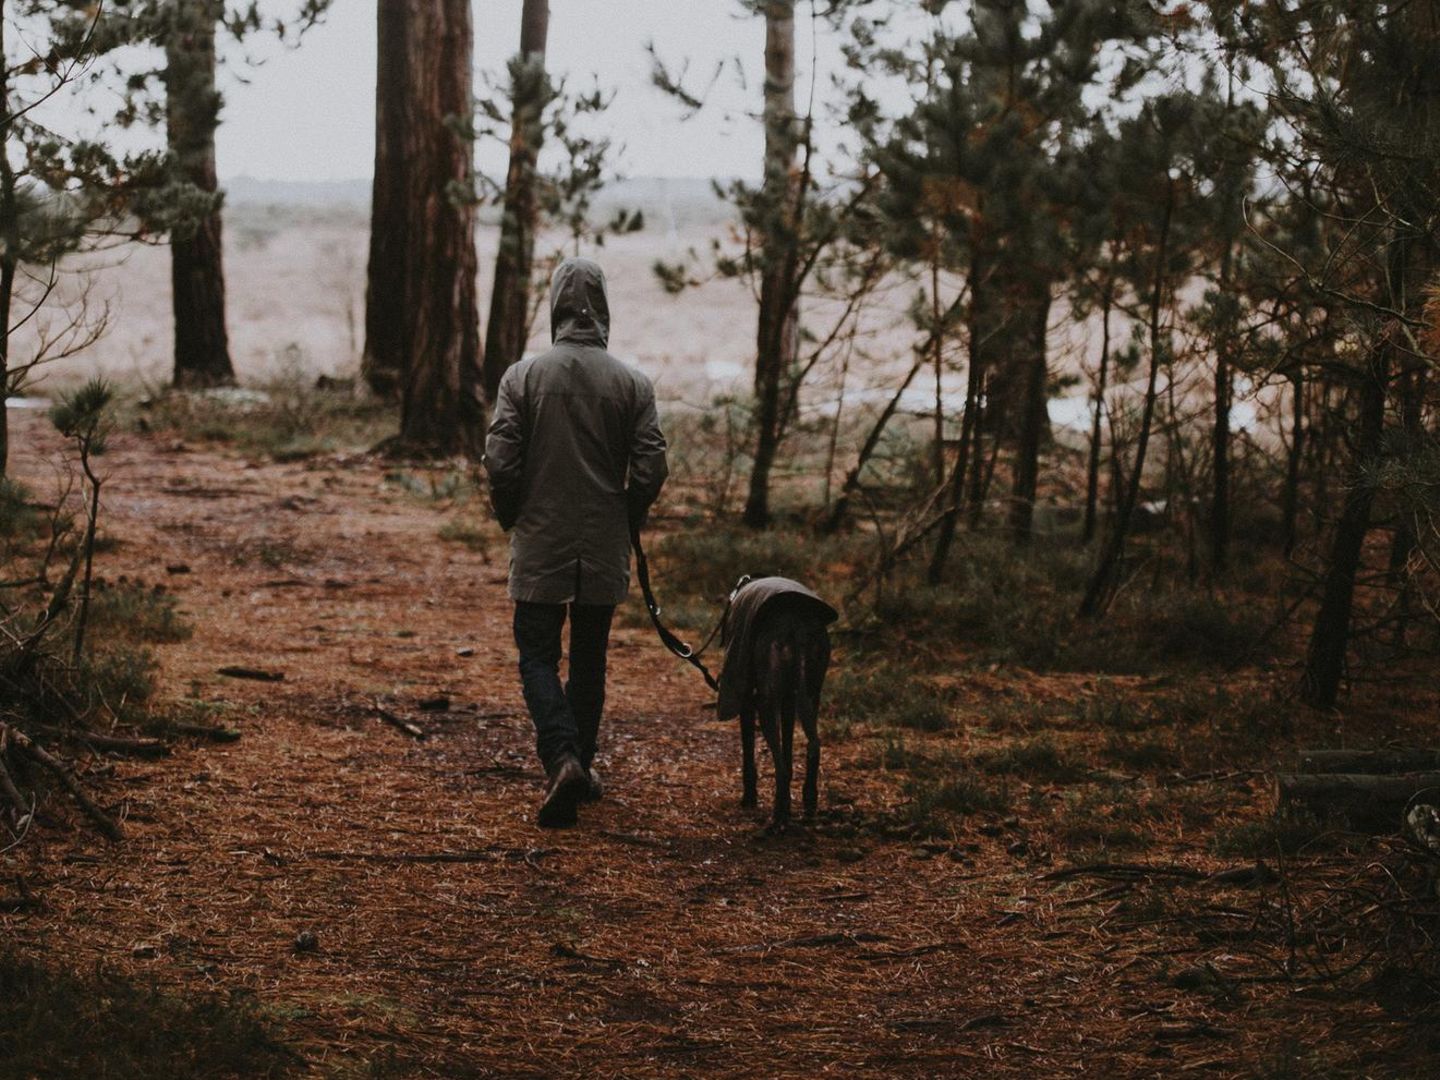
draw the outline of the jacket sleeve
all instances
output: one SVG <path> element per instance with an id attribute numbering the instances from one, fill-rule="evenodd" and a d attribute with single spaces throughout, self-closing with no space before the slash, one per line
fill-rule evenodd
<path id="1" fill-rule="evenodd" d="M 487 474 L 491 505 L 502 529 L 509 530 L 517 523 L 522 504 L 526 441 L 520 406 L 516 399 L 515 379 L 507 377 L 501 381 L 491 422 L 488 430 L 483 461 Z"/>
<path id="2" fill-rule="evenodd" d="M 650 508 L 658 496 L 668 475 L 667 444 L 659 423 L 653 387 L 647 383 L 643 389 L 631 435 L 627 497 L 627 507 L 631 526 L 637 528 L 643 525 Z"/>

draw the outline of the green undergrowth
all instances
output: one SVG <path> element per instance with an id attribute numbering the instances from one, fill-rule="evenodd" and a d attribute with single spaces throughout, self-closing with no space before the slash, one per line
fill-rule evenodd
<path id="1" fill-rule="evenodd" d="M 1249 593 L 1234 586 L 1219 591 L 1185 584 L 1183 574 L 1155 575 L 1156 580 L 1123 589 L 1103 618 L 1083 622 L 1076 615 L 1092 566 L 1092 553 L 1076 544 L 1039 544 L 1019 550 L 1001 536 L 962 534 L 939 584 L 925 582 L 923 560 L 902 565 L 881 581 L 866 584 L 877 554 L 875 536 L 863 530 L 829 536 L 794 527 L 760 531 L 706 523 L 658 535 L 649 541 L 657 593 L 677 624 L 688 631 L 708 627 L 741 574 L 797 578 L 846 611 L 837 633 L 854 661 L 903 659 L 906 668 L 923 671 L 950 670 L 958 663 L 969 666 L 1004 664 L 1040 671 L 1147 675 L 1228 670 L 1265 657 L 1264 629 L 1274 621 L 1274 591 Z M 689 616 L 692 609 L 711 612 L 709 619 Z"/>
<path id="2" fill-rule="evenodd" d="M 251 386 L 198 391 L 168 391 L 127 406 L 127 420 L 139 430 L 171 432 L 189 441 L 227 443 L 249 454 L 262 455 L 281 462 L 302 460 L 327 453 L 368 450 L 396 432 L 398 411 L 394 403 L 375 398 L 347 380 L 317 383 L 296 364 L 280 375 Z"/>
<path id="3" fill-rule="evenodd" d="M 739 574 L 780 574 L 802 581 L 836 603 L 850 600 L 833 633 L 835 653 L 822 707 L 822 735 L 828 745 L 856 747 L 856 767 L 891 774 L 903 798 L 900 813 L 921 834 L 945 836 L 973 821 L 1021 815 L 1037 849 L 1104 854 L 1145 851 L 1159 831 L 1212 833 L 1217 821 L 1233 819 L 1234 790 L 1220 777 L 1267 767 L 1289 732 L 1286 707 L 1235 674 L 1263 652 L 1262 632 L 1273 621 L 1274 597 L 1247 592 L 1232 582 L 1221 590 L 1187 585 L 1183 573 L 1156 574 L 1153 581 L 1129 580 L 1103 619 L 1083 623 L 1075 617 L 1093 557 L 1077 544 L 1049 543 L 1018 550 L 1002 537 L 963 533 L 940 584 L 925 584 L 923 561 L 899 567 L 886 581 L 861 588 L 875 557 L 874 536 L 861 530 L 828 537 L 784 526 L 759 532 L 713 524 L 655 536 L 650 545 L 656 585 L 667 621 L 695 640 L 713 624 Z M 1032 691 L 1036 676 L 1054 676 L 1061 693 Z M 978 698 L 972 688 L 981 681 L 1004 689 Z M 643 622 L 645 610 L 635 602 L 628 617 Z"/>
<path id="4" fill-rule="evenodd" d="M 228 999 L 208 994 L 180 994 L 104 969 L 89 971 L 46 965 L 8 953 L 0 953 L 0 1073 L 4 1076 L 118 1080 L 164 1077 L 278 1077 L 298 1073 L 303 1065 L 299 1056 L 279 1042 L 251 999 L 236 995 Z"/>

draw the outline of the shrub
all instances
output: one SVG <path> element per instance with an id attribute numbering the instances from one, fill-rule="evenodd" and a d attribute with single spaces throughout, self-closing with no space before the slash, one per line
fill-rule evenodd
<path id="1" fill-rule="evenodd" d="M 395 432 L 394 407 L 382 400 L 359 396 L 336 380 L 317 387 L 302 371 L 303 363 L 293 345 L 287 351 L 283 373 L 255 388 L 222 388 L 206 391 L 173 391 L 142 403 L 133 422 L 143 430 L 170 430 L 188 439 L 232 443 L 246 451 L 269 456 L 278 461 L 294 461 L 342 449 L 368 449 Z"/>
<path id="2" fill-rule="evenodd" d="M 176 598 L 172 594 L 156 588 L 148 588 L 138 583 L 124 582 L 94 591 L 89 610 L 90 627 L 100 642 L 171 643 L 188 640 L 192 632 L 179 611 Z"/>
<path id="3" fill-rule="evenodd" d="M 761 532 L 728 528 L 703 528 L 665 534 L 655 542 L 651 553 L 657 565 L 657 592 L 662 578 L 665 592 L 713 601 L 726 597 L 742 575 L 787 577 L 803 582 L 838 606 L 838 583 L 863 556 L 862 542 L 854 537 L 801 538 L 778 529 Z"/>
<path id="4" fill-rule="evenodd" d="M 11 542 L 31 540 L 38 535 L 44 525 L 41 518 L 34 508 L 30 492 L 22 485 L 6 477 L 0 477 L 0 539 Z"/>

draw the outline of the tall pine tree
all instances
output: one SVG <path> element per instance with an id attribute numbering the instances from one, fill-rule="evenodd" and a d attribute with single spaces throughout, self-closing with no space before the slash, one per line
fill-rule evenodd
<path id="1" fill-rule="evenodd" d="M 367 300 L 364 372 L 372 387 L 382 392 L 400 393 L 401 425 L 396 449 L 406 453 L 479 456 L 483 445 L 484 411 L 475 282 L 477 265 L 474 237 L 472 34 L 469 0 L 380 0 L 374 192 Z"/>

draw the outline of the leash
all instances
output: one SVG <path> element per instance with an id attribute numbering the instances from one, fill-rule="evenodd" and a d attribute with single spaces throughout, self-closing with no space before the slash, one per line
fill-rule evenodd
<path id="1" fill-rule="evenodd" d="M 690 646 L 664 625 L 660 617 L 661 609 L 654 594 L 650 578 L 648 561 L 641 542 L 639 528 L 631 528 L 631 540 L 636 559 L 636 567 L 643 597 L 652 622 L 663 644 L 674 655 L 695 667 L 701 674 L 712 691 L 719 692 L 719 683 L 699 657 L 709 648 L 724 625 L 738 590 L 751 579 L 749 575 L 742 576 L 731 591 L 724 610 L 714 627 L 698 650 Z"/>

